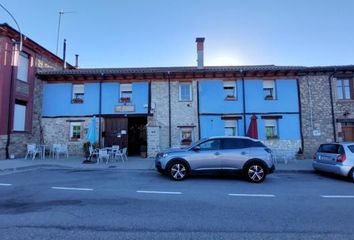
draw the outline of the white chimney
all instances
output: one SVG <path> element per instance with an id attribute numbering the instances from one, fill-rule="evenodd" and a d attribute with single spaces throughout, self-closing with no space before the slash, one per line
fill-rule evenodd
<path id="1" fill-rule="evenodd" d="M 200 69 L 204 68 L 204 44 L 205 38 L 196 38 L 197 48 L 197 65 L 198 69 Z"/>

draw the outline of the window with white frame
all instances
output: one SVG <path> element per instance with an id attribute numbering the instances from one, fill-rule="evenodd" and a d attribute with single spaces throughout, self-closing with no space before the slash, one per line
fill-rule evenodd
<path id="1" fill-rule="evenodd" d="M 227 136 L 236 136 L 238 134 L 237 129 L 237 120 L 233 120 L 233 119 L 231 120 L 224 120 L 224 135 Z"/>
<path id="2" fill-rule="evenodd" d="M 264 99 L 267 100 L 275 100 L 276 98 L 276 87 L 275 80 L 263 80 L 263 87 Z"/>
<path id="3" fill-rule="evenodd" d="M 265 119 L 264 121 L 265 131 L 266 139 L 277 139 L 278 137 L 278 120 L 276 119 Z"/>
<path id="4" fill-rule="evenodd" d="M 193 141 L 193 128 L 187 127 L 182 127 L 181 130 L 181 145 L 190 145 Z"/>
<path id="5" fill-rule="evenodd" d="M 19 80 L 26 82 L 28 82 L 28 77 L 29 63 L 29 59 L 30 59 L 29 55 L 23 52 L 20 52 L 18 61 L 17 78 Z"/>
<path id="6" fill-rule="evenodd" d="M 224 81 L 223 86 L 224 84 L 224 96 L 225 100 L 236 100 L 237 97 L 236 92 L 236 81 Z"/>
<path id="7" fill-rule="evenodd" d="M 84 84 L 73 84 L 72 89 L 72 103 L 83 103 L 84 99 Z"/>
<path id="8" fill-rule="evenodd" d="M 26 116 L 26 112 L 27 108 L 26 103 L 22 102 L 17 102 L 16 100 L 14 110 L 13 131 L 25 131 Z"/>
<path id="9" fill-rule="evenodd" d="M 190 83 L 180 83 L 179 86 L 179 101 L 192 101 L 192 84 Z"/>
<path id="10" fill-rule="evenodd" d="M 351 96 L 351 88 L 350 79 L 338 79 L 336 80 L 337 92 L 337 99 L 344 100 L 352 99 L 353 96 Z"/>
<path id="11" fill-rule="evenodd" d="M 125 84 L 120 84 L 120 102 L 126 103 L 127 102 L 131 102 L 132 98 L 132 85 L 131 83 L 127 83 Z"/>
<path id="12" fill-rule="evenodd" d="M 81 129 L 82 125 L 81 122 L 70 122 L 70 140 L 74 140 L 73 141 L 81 139 Z"/>

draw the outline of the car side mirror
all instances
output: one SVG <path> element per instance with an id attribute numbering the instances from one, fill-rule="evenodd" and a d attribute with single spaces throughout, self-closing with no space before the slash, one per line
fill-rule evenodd
<path id="1" fill-rule="evenodd" d="M 193 151 L 200 151 L 201 150 L 200 146 L 195 146 L 194 148 L 193 146 Z"/>

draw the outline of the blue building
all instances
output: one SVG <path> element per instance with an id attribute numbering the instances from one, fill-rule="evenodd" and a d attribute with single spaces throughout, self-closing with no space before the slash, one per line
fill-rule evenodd
<path id="1" fill-rule="evenodd" d="M 258 133 L 258 138 L 266 142 L 268 145 L 281 148 L 294 149 L 298 150 L 301 146 L 301 138 L 299 100 L 297 79 L 286 79 L 282 78 L 272 79 L 246 79 L 242 78 L 237 80 L 212 80 L 214 79 L 202 80 L 199 83 L 199 117 L 200 121 L 201 137 L 206 137 L 218 135 L 235 135 L 246 136 L 250 122 L 251 116 L 255 115 L 257 117 Z"/>

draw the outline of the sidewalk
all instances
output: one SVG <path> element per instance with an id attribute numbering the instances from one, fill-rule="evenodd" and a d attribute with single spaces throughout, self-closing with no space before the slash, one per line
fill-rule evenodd
<path id="1" fill-rule="evenodd" d="M 111 162 L 107 164 L 103 163 L 95 164 L 97 163 L 85 164 L 82 163 L 84 159 L 82 156 L 70 156 L 67 160 L 67 158 L 53 159 L 54 158 L 39 159 L 20 159 L 4 160 L 0 160 L 0 173 L 3 173 L 15 171 L 29 170 L 39 168 L 64 168 L 73 169 L 96 170 L 112 169 L 125 170 L 155 170 L 154 162 L 154 158 L 128 157 L 128 161 L 122 162 L 121 161 L 115 162 Z M 304 160 L 294 160 L 286 162 L 280 162 L 276 164 L 276 173 L 309 173 L 313 172 L 312 163 L 312 159 L 308 159 Z"/>

